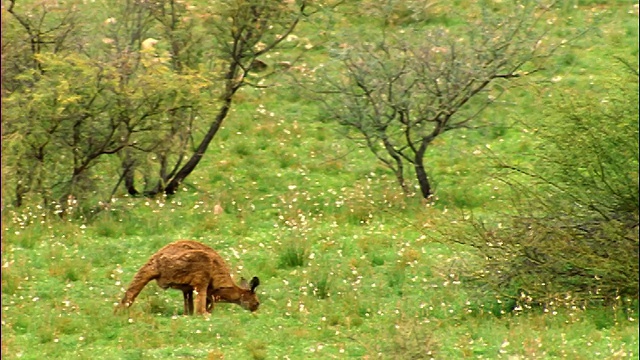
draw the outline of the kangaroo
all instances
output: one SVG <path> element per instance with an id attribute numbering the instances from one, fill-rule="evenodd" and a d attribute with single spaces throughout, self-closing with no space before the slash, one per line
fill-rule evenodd
<path id="1" fill-rule="evenodd" d="M 184 309 L 185 314 L 193 314 L 194 308 L 193 291 L 197 292 L 195 309 L 197 314 L 204 314 L 212 311 L 215 302 L 235 303 L 252 312 L 256 311 L 260 304 L 255 291 L 260 282 L 258 278 L 254 276 L 249 284 L 242 278 L 239 287 L 234 283 L 227 265 L 220 255 L 213 249 L 199 242 L 188 240 L 180 240 L 167 245 L 151 256 L 135 275 L 124 296 L 120 303 L 120 307 L 129 307 L 147 283 L 154 279 L 162 289 L 172 288 L 183 291 Z"/>

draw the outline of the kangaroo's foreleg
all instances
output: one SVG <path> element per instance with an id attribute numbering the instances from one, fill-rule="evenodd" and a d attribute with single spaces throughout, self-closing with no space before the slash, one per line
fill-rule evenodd
<path id="1" fill-rule="evenodd" d="M 185 290 L 183 291 L 184 303 L 184 314 L 187 315 L 192 315 L 194 310 L 193 291 L 194 290 Z"/>
<path id="2" fill-rule="evenodd" d="M 158 278 L 160 274 L 157 270 L 155 265 L 153 261 L 150 261 L 142 267 L 135 275 L 132 281 L 126 291 L 124 296 L 121 301 L 121 306 L 128 307 L 133 303 L 136 298 L 145 286 L 151 281 Z"/>

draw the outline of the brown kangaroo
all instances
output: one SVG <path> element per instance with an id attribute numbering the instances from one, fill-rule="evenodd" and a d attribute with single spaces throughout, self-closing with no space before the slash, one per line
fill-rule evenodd
<path id="1" fill-rule="evenodd" d="M 225 262 L 219 254 L 211 248 L 199 242 L 188 240 L 180 240 L 167 245 L 151 256 L 145 265 L 143 265 L 135 275 L 124 296 L 119 307 L 129 307 L 147 283 L 155 279 L 159 286 L 164 289 L 171 288 L 181 290 L 183 294 L 185 314 L 193 314 L 194 306 L 193 291 L 197 291 L 195 311 L 200 315 L 213 310 L 214 302 L 222 302 L 235 303 L 252 312 L 258 309 L 259 303 L 255 290 L 260 283 L 258 278 L 254 276 L 249 285 L 246 280 L 241 279 L 240 287 L 236 285 L 230 275 L 229 269 Z"/>

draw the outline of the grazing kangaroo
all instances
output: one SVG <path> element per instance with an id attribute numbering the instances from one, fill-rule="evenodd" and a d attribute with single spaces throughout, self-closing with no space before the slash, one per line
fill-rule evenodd
<path id="1" fill-rule="evenodd" d="M 230 275 L 229 268 L 219 254 L 211 248 L 199 242 L 187 240 L 180 240 L 167 245 L 151 256 L 145 265 L 143 265 L 135 275 L 124 296 L 119 307 L 129 307 L 144 287 L 152 280 L 156 280 L 159 286 L 164 289 L 171 288 L 181 290 L 183 294 L 185 314 L 193 314 L 194 307 L 193 290 L 197 292 L 195 309 L 197 314 L 202 314 L 213 310 L 214 302 L 222 302 L 235 303 L 252 312 L 258 309 L 259 303 L 255 290 L 260 283 L 258 278 L 254 276 L 249 285 L 246 280 L 241 279 L 240 287 L 236 285 Z"/>

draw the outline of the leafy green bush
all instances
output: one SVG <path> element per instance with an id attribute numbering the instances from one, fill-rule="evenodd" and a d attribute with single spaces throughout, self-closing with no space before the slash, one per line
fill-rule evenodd
<path id="1" fill-rule="evenodd" d="M 473 235 L 466 235 L 462 241 L 475 247 L 486 259 L 486 267 L 474 274 L 473 278 L 483 283 L 480 289 L 492 289 L 491 293 L 518 300 L 519 304 L 581 303 L 597 301 L 612 302 L 620 297 L 638 297 L 638 200 L 638 72 L 628 67 L 624 76 L 612 76 L 590 95 L 566 93 L 551 97 L 554 101 L 546 107 L 545 120 L 539 124 L 530 124 L 538 128 L 539 142 L 532 168 L 523 168 L 501 163 L 500 167 L 506 171 L 499 177 L 513 189 L 512 207 L 506 210 L 502 223 L 492 225 L 473 219 L 474 228 Z"/>

